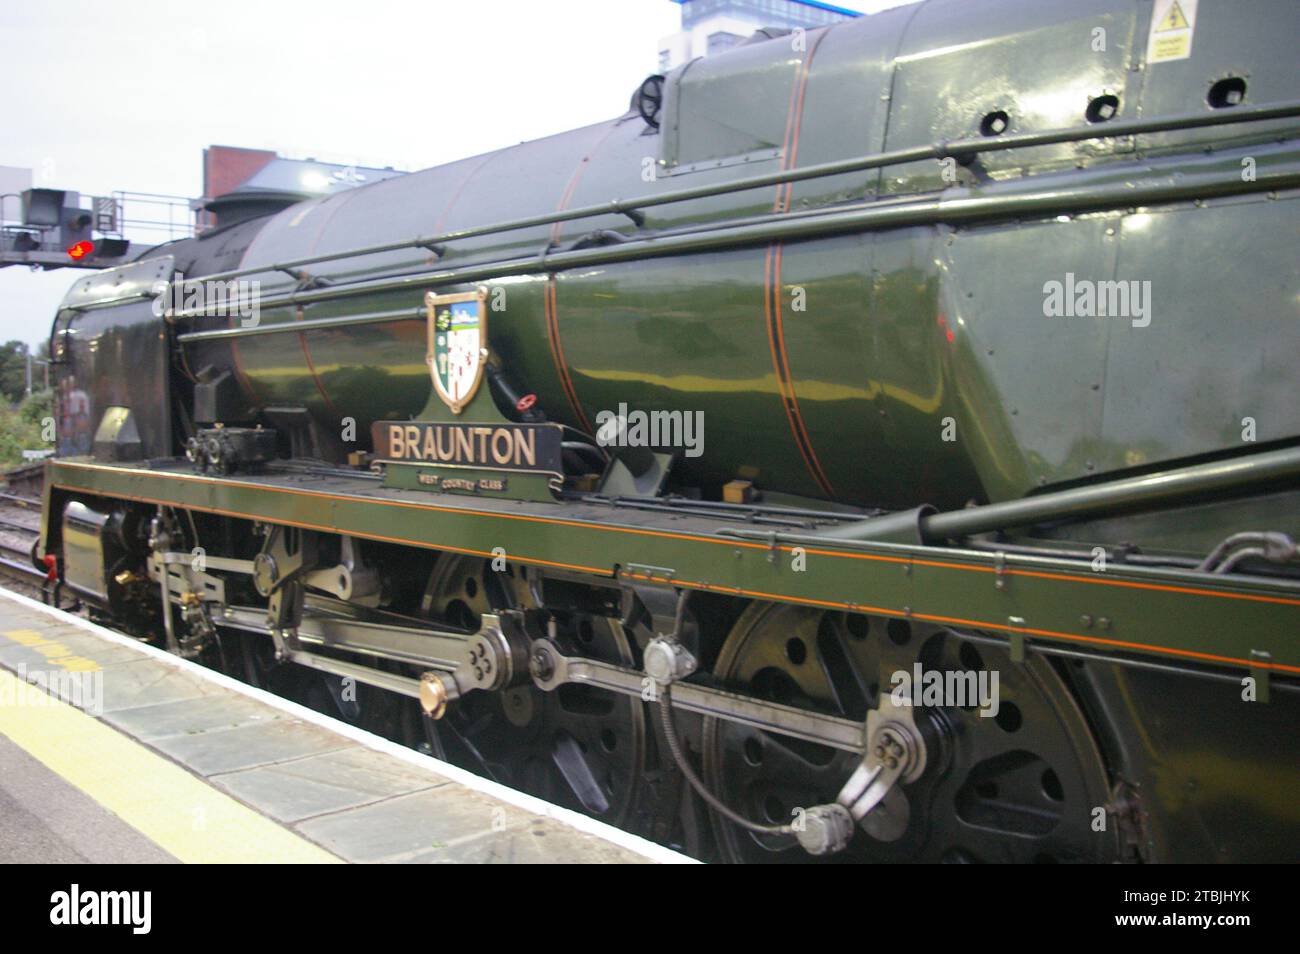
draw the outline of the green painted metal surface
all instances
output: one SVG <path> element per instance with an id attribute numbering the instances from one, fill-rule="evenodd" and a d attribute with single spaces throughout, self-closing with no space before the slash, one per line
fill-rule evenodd
<path id="1" fill-rule="evenodd" d="M 515 379 L 555 419 L 585 429 L 600 411 L 618 407 L 705 411 L 706 453 L 680 462 L 678 476 L 711 492 L 730 478 L 750 479 L 768 490 L 883 507 L 1007 500 L 1046 486 L 1242 448 L 1242 418 L 1255 419 L 1261 444 L 1300 435 L 1300 417 L 1285 372 L 1299 361 L 1293 194 L 1109 209 L 1033 221 L 1036 206 L 1017 209 L 1017 196 L 1062 187 L 1094 191 L 1183 178 L 1202 169 L 1235 179 L 1246 157 L 1266 168 L 1300 174 L 1294 142 L 1264 143 L 1295 122 L 1279 120 L 1245 126 L 1077 142 L 981 155 L 969 170 L 927 161 L 649 209 L 643 230 L 618 214 L 452 242 L 443 258 L 418 248 L 323 264 L 311 271 L 337 284 L 407 271 L 534 255 L 547 244 L 559 255 L 587 232 L 604 228 L 632 237 L 749 214 L 804 211 L 882 196 L 962 196 L 1005 204 L 994 220 L 955 227 L 925 226 L 572 268 L 480 276 L 506 293 L 491 341 Z M 1294 99 L 1300 87 L 1278 38 L 1298 15 L 1294 4 L 1263 4 L 1263 15 L 1233 19 L 1229 4 L 1206 2 L 1190 61 L 1145 64 L 1149 5 L 1117 0 L 1054 2 L 1029 6 L 931 2 L 811 33 L 800 51 L 781 38 L 690 65 L 669 78 L 662 133 L 652 136 L 634 115 L 298 206 L 271 219 L 241 261 L 247 267 L 646 193 L 728 181 L 757 173 L 978 135 L 982 116 L 997 108 L 1009 113 L 1011 135 L 1081 124 L 1090 98 L 1109 91 L 1119 98 L 1119 120 L 1204 110 L 1211 78 L 1247 70 L 1250 103 Z M 360 424 L 418 414 L 429 394 L 421 323 L 407 321 L 188 345 L 189 363 L 233 366 L 254 405 L 301 404 L 332 431 L 346 415 Z M 1149 282 L 1150 323 L 1044 315 L 1044 285 L 1069 276 L 1091 282 Z M 413 306 L 423 292 L 412 288 L 306 305 L 300 316 L 314 320 Z M 279 308 L 263 321 L 297 321 L 299 312 Z M 268 296 L 290 287 L 269 273 Z M 546 295 L 555 286 L 555 314 L 548 319 Z"/>
<path id="2" fill-rule="evenodd" d="M 184 473 L 52 460 L 48 478 L 59 493 L 87 493 L 188 508 L 490 557 L 497 546 L 514 562 L 845 610 L 915 618 L 1004 635 L 1013 634 L 1100 651 L 1130 652 L 1190 663 L 1300 674 L 1300 594 L 1292 587 L 1166 570 L 1113 567 L 1099 574 L 1078 561 L 1045 560 L 944 548 L 878 544 L 859 548 L 809 547 L 803 551 L 805 569 L 796 569 L 795 548 L 727 538 L 715 520 L 622 512 L 599 506 L 475 501 L 377 489 L 361 481 L 317 478 L 212 479 Z"/>

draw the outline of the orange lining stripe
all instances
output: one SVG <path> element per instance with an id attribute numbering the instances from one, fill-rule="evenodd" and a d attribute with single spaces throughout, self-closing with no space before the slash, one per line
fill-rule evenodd
<path id="1" fill-rule="evenodd" d="M 791 145 L 791 138 L 794 133 L 794 124 L 793 120 L 796 110 L 796 100 L 806 62 L 801 62 L 799 69 L 791 86 L 790 99 L 787 109 L 787 118 L 779 163 L 779 169 L 783 171 L 788 168 L 786 158 L 789 154 Z M 786 183 L 777 185 L 773 206 L 773 212 L 781 212 L 786 211 L 783 205 L 783 196 Z"/>
<path id="2" fill-rule="evenodd" d="M 901 618 L 915 618 L 934 622 L 951 623 L 987 629 L 1059 638 L 1071 641 L 1092 643 L 1264 669 L 1300 673 L 1300 666 L 1241 659 L 1200 652 L 1056 631 L 922 613 L 905 613 L 897 610 L 869 605 L 800 597 L 643 574 L 625 573 L 626 577 L 702 590 L 789 602 L 876 613 Z M 361 538 L 414 546 L 422 549 L 443 550 L 488 558 L 499 555 L 493 552 L 431 543 L 369 532 L 348 532 Z M 614 575 L 609 569 L 507 554 L 507 558 L 521 563 L 575 570 L 608 577 Z M 188 504 L 184 508 L 247 520 L 250 515 L 202 505 Z M 274 521 L 284 525 L 333 533 L 339 528 L 286 519 Z M 139 495 L 126 494 L 118 498 L 164 506 L 177 506 L 175 502 Z M 95 490 L 63 484 L 54 484 L 60 488 L 96 494 Z"/>
<path id="3" fill-rule="evenodd" d="M 120 472 L 158 478 L 166 478 L 218 486 L 230 486 L 353 503 L 371 503 L 424 511 L 540 523 L 584 529 L 716 544 L 736 549 L 767 550 L 774 549 L 765 543 L 643 528 L 611 526 L 602 523 L 442 506 L 395 499 L 331 493 L 165 472 L 60 462 L 58 466 L 102 472 Z M 1003 575 L 1041 576 L 1071 582 L 1173 592 L 1189 595 L 1269 603 L 1300 607 L 1300 599 L 1226 592 L 1171 585 L 1118 580 L 1104 580 L 1068 574 L 1057 574 L 1008 568 Z M 996 568 L 941 561 L 800 547 L 806 554 L 994 574 Z M 102 490 L 55 482 L 52 486 L 103 496 Z M 146 501 L 169 506 L 181 506 L 173 500 L 150 500 Z M 248 514 L 213 510 L 222 514 L 248 519 Z M 796 546 L 777 545 L 777 552 L 793 552 Z M 338 532 L 337 528 L 314 528 Z M 778 595 L 775 599 L 794 599 Z"/>
<path id="4" fill-rule="evenodd" d="M 1254 668 L 1300 673 L 1300 666 L 1242 659 L 1201 652 L 1064 632 L 923 613 L 905 613 L 898 610 L 864 604 L 806 598 L 646 574 L 624 573 L 624 577 L 709 591 L 862 612 L 969 626 L 980 629 L 1028 634 L 1145 651 Z M 488 558 L 501 555 L 493 552 L 426 542 L 368 532 L 348 532 L 361 538 L 414 546 L 422 549 L 443 550 Z M 608 569 L 508 554 L 506 558 L 521 563 L 575 570 L 608 577 L 614 574 Z M 187 504 L 184 508 L 248 520 L 250 515 L 201 505 Z M 274 521 L 284 525 L 333 533 L 339 528 L 285 519 Z M 166 506 L 178 506 L 175 502 L 139 495 L 122 495 L 121 499 Z M 92 493 L 97 491 L 64 484 L 55 484 L 60 488 Z"/>
<path id="5" fill-rule="evenodd" d="M 556 283 L 554 274 L 547 277 L 544 295 L 544 312 L 550 348 L 560 382 L 577 420 L 586 432 L 593 433 L 591 423 L 577 397 L 560 339 Z M 556 208 L 557 213 L 567 208 L 592 158 L 617 129 L 617 123 L 611 123 L 580 159 L 569 179 Z M 553 245 L 560 240 L 564 223 L 556 222 L 551 225 L 549 242 Z"/>
<path id="6" fill-rule="evenodd" d="M 772 261 L 774 246 L 768 245 L 765 257 L 763 277 L 764 281 L 763 296 L 765 328 L 767 335 L 782 407 L 786 415 L 795 442 L 811 473 L 811 468 L 803 447 L 799 440 L 799 432 L 794 420 L 786 391 L 786 382 L 778 353 L 773 325 L 771 276 L 772 272 Z"/>
<path id="7" fill-rule="evenodd" d="M 307 367 L 312 376 L 318 391 L 331 415 L 335 417 L 340 417 L 324 387 L 319 374 L 315 368 L 306 339 L 306 334 L 300 330 L 297 334 Z M 296 320 L 301 322 L 304 318 L 304 310 L 300 305 L 296 310 Z"/>
<path id="8" fill-rule="evenodd" d="M 305 333 L 300 331 L 298 335 L 300 343 L 308 369 L 313 377 L 317 388 L 331 416 L 338 418 L 341 417 L 330 398 L 314 365 Z M 329 210 L 328 214 L 322 217 L 308 250 L 309 255 L 314 254 L 318 248 L 319 242 L 327 226 L 343 207 L 351 201 L 355 194 L 349 191 Z M 302 321 L 305 317 L 303 307 L 299 306 L 296 312 L 296 320 Z"/>
<path id="9" fill-rule="evenodd" d="M 592 433 L 592 427 L 578 398 L 571 378 L 561 342 L 558 321 L 557 290 L 557 282 L 554 275 L 549 275 L 544 286 L 544 311 L 549 343 L 552 355 L 562 387 L 574 413 L 575 418 L 586 432 Z"/>
<path id="10" fill-rule="evenodd" d="M 781 171 L 794 168 L 797 163 L 797 155 L 801 132 L 802 113 L 811 65 L 820 44 L 829 31 L 829 28 L 822 28 L 801 63 L 799 72 L 792 86 L 790 103 L 788 107 L 786 132 L 783 144 L 780 166 Z M 774 212 L 788 212 L 794 182 L 778 184 L 773 207 Z"/>
<path id="11" fill-rule="evenodd" d="M 493 552 L 384 535 L 368 531 L 347 531 L 347 535 L 435 550 L 444 550 L 490 558 L 501 555 Z M 175 501 L 134 494 L 119 494 L 113 498 L 163 506 L 174 507 L 236 518 L 248 521 L 266 519 L 253 517 L 248 514 L 200 504 L 190 504 L 178 505 Z M 603 576 L 612 576 L 610 569 L 520 556 L 507 553 L 507 558 L 517 562 L 550 566 L 587 572 Z M 337 527 L 287 519 L 277 518 L 274 522 L 281 525 L 332 533 L 341 533 Z M 73 485 L 55 484 L 58 488 L 100 495 L 98 491 Z"/>
<path id="12" fill-rule="evenodd" d="M 764 264 L 764 318 L 774 370 L 781 401 L 796 446 L 811 477 L 827 496 L 834 497 L 834 492 L 814 452 L 800 413 L 792 382 L 790 380 L 788 357 L 785 352 L 780 307 L 779 279 L 773 280 L 774 271 L 779 274 L 780 244 L 768 246 Z"/>
<path id="13" fill-rule="evenodd" d="M 451 209 L 458 200 L 470 181 L 494 158 L 500 155 L 500 152 L 488 154 L 464 176 L 454 189 L 438 218 L 431 227 L 431 232 L 436 235 L 441 231 Z"/>
<path id="14" fill-rule="evenodd" d="M 784 336 L 783 316 L 781 306 L 781 266 L 784 243 L 777 242 L 769 246 L 764 265 L 764 301 L 770 348 L 779 389 L 793 437 L 811 477 L 826 496 L 834 498 L 835 491 L 817 455 L 800 410 Z M 803 59 L 792 85 L 780 163 L 780 170 L 792 169 L 796 164 L 804 101 L 811 64 L 821 41 L 829 31 L 825 27 L 819 33 Z M 779 213 L 788 211 L 794 183 L 785 183 L 777 186 L 772 211 Z"/>
<path id="15" fill-rule="evenodd" d="M 313 377 L 318 391 L 331 415 L 337 418 L 341 417 L 326 390 L 312 358 L 305 332 L 299 332 L 298 335 L 306 364 Z M 466 185 L 494 154 L 490 154 L 463 177 L 454 190 L 438 219 L 431 228 L 433 235 L 438 233 L 451 206 L 457 199 Z M 327 225 L 352 196 L 353 192 L 348 192 L 321 221 L 309 249 L 309 253 L 314 253 Z M 303 320 L 304 316 L 303 307 L 297 308 L 297 320 Z"/>
<path id="16" fill-rule="evenodd" d="M 971 626 L 980 629 L 989 629 L 1135 649 L 1257 668 L 1300 673 L 1300 667 L 1283 664 L 1241 659 L 1213 654 L 1070 633 L 931 614 L 902 612 L 897 610 L 861 604 L 798 597 L 764 592 L 641 574 L 626 573 L 621 575 L 632 578 L 710 591 L 770 599 L 781 602 L 792 602 L 880 614 L 900 618 L 913 618 L 922 620 Z"/>
<path id="17" fill-rule="evenodd" d="M 591 160 L 617 128 L 617 122 L 611 122 L 605 131 L 592 145 L 579 161 L 566 186 L 556 210 L 558 212 L 564 211 L 571 200 Z M 550 238 L 551 243 L 557 242 L 560 237 L 565 223 L 556 222 L 551 225 Z"/>
<path id="18" fill-rule="evenodd" d="M 252 399 L 253 404 L 258 405 L 262 403 L 260 396 L 254 387 L 251 379 L 243 368 L 237 340 L 233 338 L 230 341 L 230 351 L 237 378 L 242 382 L 247 393 Z M 234 328 L 232 316 L 230 327 Z"/>
<path id="19" fill-rule="evenodd" d="M 789 359 L 785 344 L 781 300 L 781 267 L 783 248 L 782 243 L 776 243 L 771 284 L 776 337 L 786 381 L 787 400 L 793 415 L 792 420 L 797 426 L 806 464 L 813 473 L 814 478 L 827 496 L 832 498 L 836 495 L 833 487 L 821 465 L 799 408 Z"/>

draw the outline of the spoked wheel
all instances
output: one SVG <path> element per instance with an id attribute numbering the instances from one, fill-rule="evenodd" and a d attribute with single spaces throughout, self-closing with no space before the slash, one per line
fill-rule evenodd
<path id="1" fill-rule="evenodd" d="M 565 685 L 553 692 L 543 692 L 528 683 L 497 693 L 473 692 L 454 703 L 440 721 L 427 720 L 435 753 L 480 774 L 561 805 L 586 812 L 616 826 L 631 820 L 643 778 L 646 742 L 643 704 L 638 700 L 579 685 Z M 470 630 L 477 629 L 483 613 L 497 609 L 524 608 L 533 604 L 526 585 L 510 571 L 494 572 L 486 561 L 469 557 L 443 556 L 432 573 L 423 606 L 426 616 Z M 556 615 L 556 641 L 562 652 L 625 665 L 632 663 L 630 644 L 619 621 L 599 616 L 576 613 Z"/>
<path id="2" fill-rule="evenodd" d="M 996 672 L 1000 706 L 995 717 L 982 716 L 976 699 L 966 706 L 926 705 L 913 709 L 917 720 L 930 719 L 940 743 L 932 745 L 925 772 L 915 783 L 894 789 L 878 811 L 901 821 L 893 827 L 867 815 L 845 851 L 826 860 L 854 862 L 1101 862 L 1115 860 L 1118 844 L 1111 818 L 1104 833 L 1093 831 L 1094 810 L 1108 803 L 1107 773 L 1082 715 L 1059 675 L 1043 657 L 1030 654 L 1024 663 L 1013 663 L 1004 648 L 960 638 L 949 630 L 901 620 L 757 603 L 739 618 L 719 656 L 715 672 L 726 686 L 774 701 L 861 720 L 895 687 L 894 672 L 928 671 L 985 673 L 987 687 Z M 851 753 L 706 718 L 702 737 L 707 785 L 727 803 L 753 820 L 772 824 L 791 823 L 793 809 L 832 802 L 858 761 Z M 715 815 L 714 822 L 722 856 L 736 862 L 808 861 L 792 837 L 754 835 Z"/>

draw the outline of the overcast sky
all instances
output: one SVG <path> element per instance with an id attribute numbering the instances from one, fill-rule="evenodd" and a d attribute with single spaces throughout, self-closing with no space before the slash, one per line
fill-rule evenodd
<path id="1" fill-rule="evenodd" d="M 34 3 L 5 0 L 0 5 L 0 57 L 4 103 L 0 126 L 0 165 L 33 168 L 38 183 L 92 195 L 120 190 L 198 196 L 202 190 L 201 150 L 212 143 L 271 149 L 293 157 L 418 169 L 619 115 L 639 82 L 657 67 L 658 40 L 680 28 L 680 7 L 669 0 L 356 0 L 188 2 L 184 0 L 46 0 Z M 40 272 L 12 266 L 0 270 L 0 342 L 16 338 L 34 344 L 47 336 L 56 305 L 81 272 L 68 269 Z M 900 0 L 842 0 L 841 5 L 864 11 L 897 4 Z"/>

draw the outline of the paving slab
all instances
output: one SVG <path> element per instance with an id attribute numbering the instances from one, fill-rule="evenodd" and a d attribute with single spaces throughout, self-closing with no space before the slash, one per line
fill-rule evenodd
<path id="1" fill-rule="evenodd" d="M 401 764 L 376 761 L 369 752 L 358 746 L 298 760 L 211 776 L 212 782 L 245 802 L 256 804 L 271 817 L 287 822 L 295 822 L 316 816 L 330 814 L 449 783 Z"/>
<path id="2" fill-rule="evenodd" d="M 24 661 L 31 669 L 35 663 L 57 668 L 73 668 L 70 664 L 76 661 L 89 661 L 96 664 L 95 668 L 105 668 L 116 665 L 141 661 L 141 656 L 130 647 L 110 644 L 87 633 L 75 632 L 60 632 L 46 629 L 24 628 L 9 631 L 8 636 L 13 642 L 0 649 L 0 664 L 9 665 Z"/>
<path id="3" fill-rule="evenodd" d="M 404 863 L 423 864 L 579 864 L 628 863 L 627 857 L 615 846 L 594 836 L 570 829 L 556 831 L 536 819 L 522 827 L 510 828 L 491 837 L 472 838 L 400 859 Z M 649 859 L 640 858 L 637 863 L 649 863 Z"/>
<path id="4" fill-rule="evenodd" d="M 66 697 L 60 729 L 43 729 L 47 706 L 11 709 L 0 722 L 30 747 L 35 760 L 13 750 L 7 764 L 20 766 L 19 777 L 0 781 L 0 804 L 14 807 L 8 827 L 0 826 L 0 862 L 46 854 L 72 860 L 289 860 L 406 863 L 605 863 L 686 862 L 690 859 L 579 815 L 516 792 L 125 637 L 0 589 L 0 669 L 27 679 L 33 673 L 77 674 L 96 681 L 95 704 L 77 712 L 78 696 L 57 680 L 39 684 L 40 698 Z M 98 751 L 81 742 L 85 757 L 61 759 L 58 751 L 94 728 L 121 758 L 167 776 L 166 792 L 185 792 L 205 805 L 185 807 L 176 824 L 155 823 L 154 814 L 177 814 L 177 806 L 157 800 L 152 777 L 131 778 L 119 770 L 107 792 L 97 790 L 100 775 L 114 775 L 111 763 L 99 770 L 92 764 Z M 73 806 L 55 820 L 78 833 L 78 841 L 61 840 L 35 806 L 41 790 L 57 793 L 59 806 Z M 86 852 L 86 832 L 105 832 L 104 851 Z"/>
<path id="5" fill-rule="evenodd" d="M 125 663 L 104 671 L 102 712 L 109 713 L 117 710 L 184 700 L 198 699 L 219 693 L 219 689 L 188 673 L 179 672 L 152 660 L 145 660 L 135 663 Z"/>
<path id="6" fill-rule="evenodd" d="M 429 791 L 391 799 L 375 804 L 304 821 L 297 826 L 306 836 L 351 862 L 377 862 L 387 860 L 405 860 L 405 856 L 445 847 L 455 842 L 496 835 L 512 827 L 521 827 L 533 819 L 527 813 L 457 787 L 440 786 Z"/>
<path id="7" fill-rule="evenodd" d="M 142 741 L 150 741 L 175 737 L 185 737 L 207 732 L 263 724 L 288 718 L 285 714 L 271 710 L 250 700 L 235 695 L 214 695 L 114 710 L 103 715 L 106 722 Z"/>
<path id="8" fill-rule="evenodd" d="M 321 728 L 294 719 L 283 719 L 183 735 L 172 734 L 155 738 L 150 742 L 154 748 L 170 756 L 196 773 L 206 776 L 297 759 L 355 745 L 355 743 Z"/>

